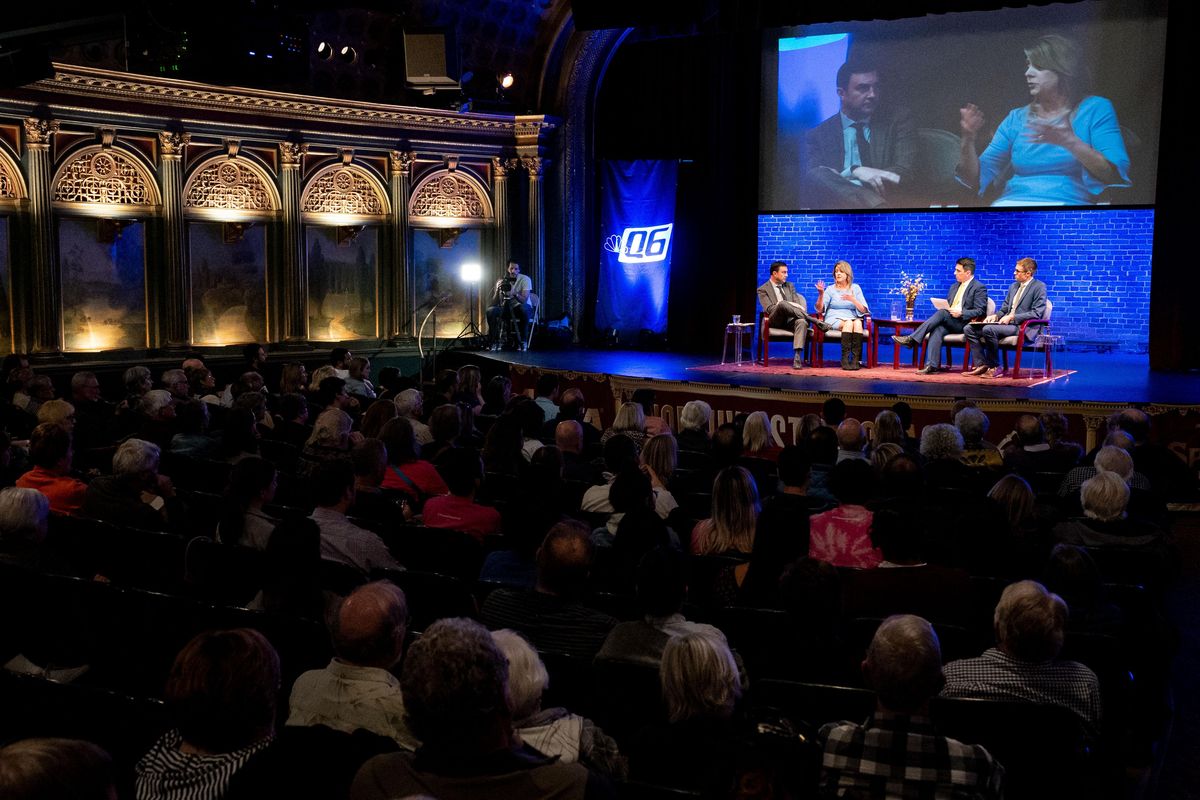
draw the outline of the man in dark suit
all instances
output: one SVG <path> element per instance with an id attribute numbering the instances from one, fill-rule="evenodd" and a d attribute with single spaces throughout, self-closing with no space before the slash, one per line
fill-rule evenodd
<path id="1" fill-rule="evenodd" d="M 1033 277 L 1038 266 L 1033 258 L 1023 258 L 1016 262 L 1014 273 L 1014 281 L 1009 288 L 1003 305 L 998 312 L 985 318 L 982 325 L 968 325 L 964 335 L 972 350 L 975 366 L 970 375 L 994 378 L 1003 376 L 1004 370 L 998 366 L 999 341 L 1006 337 L 1016 335 L 1019 331 L 1019 325 L 1026 320 L 1044 318 L 1047 304 L 1045 283 Z M 1038 326 L 1030 326 L 1026 331 L 1027 341 L 1032 342 L 1038 331 Z"/>
<path id="2" fill-rule="evenodd" d="M 987 288 L 975 278 L 975 260 L 970 258 L 961 258 L 955 263 L 955 282 L 947 291 L 948 307 L 937 311 L 908 336 L 896 335 L 892 337 L 896 344 L 916 348 L 927 334 L 929 339 L 926 351 L 926 363 L 918 372 L 922 374 L 930 374 L 938 371 L 942 341 L 945 335 L 962 333 L 969 321 L 985 316 L 987 309 Z"/>
<path id="3" fill-rule="evenodd" d="M 830 326 L 807 313 L 805 298 L 796 292 L 793 282 L 787 281 L 788 267 L 785 262 L 777 261 L 771 264 L 769 280 L 757 288 L 759 303 L 769 318 L 769 327 L 791 329 L 794 335 L 794 354 L 793 369 L 803 368 L 803 350 L 809 322 L 828 331 Z"/>
<path id="4" fill-rule="evenodd" d="M 917 154 L 917 133 L 911 117 L 904 109 L 880 107 L 880 82 L 878 70 L 872 65 L 847 62 L 837 72 L 837 92 L 841 102 L 839 112 L 810 131 L 806 140 L 806 194 L 810 202 L 820 207 L 873 208 L 887 204 L 888 194 L 911 180 Z"/>

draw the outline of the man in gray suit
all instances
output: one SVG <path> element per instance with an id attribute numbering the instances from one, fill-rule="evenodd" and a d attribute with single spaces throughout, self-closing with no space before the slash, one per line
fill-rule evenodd
<path id="1" fill-rule="evenodd" d="M 998 312 L 985 318 L 982 325 L 967 325 L 964 336 L 972 349 L 975 368 L 967 374 L 992 378 L 1003 376 L 1004 370 L 998 366 L 999 340 L 1018 334 L 1020 324 L 1026 320 L 1044 318 L 1047 304 L 1045 283 L 1033 277 L 1038 266 L 1033 258 L 1023 258 L 1016 262 L 1014 270 L 1014 281 L 1009 288 L 1003 305 Z M 1039 331 L 1039 326 L 1030 326 L 1024 334 L 1031 343 Z"/>
<path id="2" fill-rule="evenodd" d="M 773 328 L 783 328 L 792 330 L 794 337 L 794 354 L 793 369 L 803 368 L 803 350 L 809 323 L 816 325 L 823 330 L 830 330 L 831 326 L 808 314 L 804 297 L 796 292 L 793 283 L 787 281 L 788 267 L 785 262 L 777 261 L 771 264 L 769 280 L 757 288 L 759 303 L 769 318 L 769 326 Z M 765 341 L 762 346 L 768 346 Z"/>

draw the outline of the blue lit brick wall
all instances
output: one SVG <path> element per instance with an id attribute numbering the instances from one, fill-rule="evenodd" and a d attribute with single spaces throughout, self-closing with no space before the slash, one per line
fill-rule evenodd
<path id="1" fill-rule="evenodd" d="M 998 305 L 1003 301 L 1016 259 L 1028 255 L 1039 263 L 1037 277 L 1045 282 L 1052 303 L 1055 332 L 1067 335 L 1068 341 L 1111 340 L 1126 352 L 1145 352 L 1147 336 L 1154 210 L 1150 209 L 1066 209 L 1039 211 L 956 211 L 877 214 L 800 214 L 760 215 L 758 234 L 758 283 L 766 281 L 772 261 L 782 260 L 790 264 L 790 277 L 812 306 L 816 293 L 812 283 L 819 277 L 830 283 L 833 263 L 840 258 L 849 261 L 874 313 L 888 316 L 892 302 L 903 299 L 889 292 L 898 285 L 900 271 L 924 275 L 930 288 L 917 300 L 917 315 L 926 316 L 932 311 L 929 296 L 943 297 L 953 277 L 954 262 L 963 255 L 977 259 L 977 273 Z"/>

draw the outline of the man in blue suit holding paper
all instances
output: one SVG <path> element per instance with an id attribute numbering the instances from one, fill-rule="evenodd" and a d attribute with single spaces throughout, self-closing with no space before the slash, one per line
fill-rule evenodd
<path id="1" fill-rule="evenodd" d="M 969 325 L 964 336 L 971 347 L 975 366 L 970 375 L 993 378 L 1004 376 L 1004 370 L 998 366 L 999 340 L 1018 334 L 1020 324 L 1027 320 L 1044 318 L 1047 304 L 1045 283 L 1033 277 L 1037 269 L 1036 260 L 1027 257 L 1017 261 L 1014 270 L 1014 281 L 1009 288 L 1003 305 L 997 313 L 985 318 L 982 325 Z M 1040 326 L 1030 326 L 1024 335 L 1032 342 Z"/>
<path id="2" fill-rule="evenodd" d="M 955 267 L 955 282 L 947 292 L 947 307 L 938 310 L 908 336 L 897 335 L 892 338 L 898 345 L 917 347 L 927 334 L 929 339 L 926 351 L 926 363 L 917 373 L 929 375 L 938 371 L 942 341 L 946 334 L 962 333 L 970 321 L 984 317 L 987 312 L 987 288 L 975 278 L 975 259 L 963 257 L 957 261 Z"/>

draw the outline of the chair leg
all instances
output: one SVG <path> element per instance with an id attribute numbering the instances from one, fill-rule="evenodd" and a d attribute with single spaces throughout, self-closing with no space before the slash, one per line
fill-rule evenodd
<path id="1" fill-rule="evenodd" d="M 1018 341 L 1016 351 L 1013 370 L 1011 376 L 1014 380 L 1019 378 L 1020 374 L 1022 355 L 1022 346 L 1023 342 Z"/>

